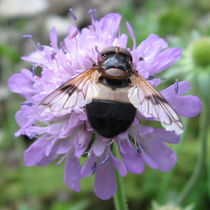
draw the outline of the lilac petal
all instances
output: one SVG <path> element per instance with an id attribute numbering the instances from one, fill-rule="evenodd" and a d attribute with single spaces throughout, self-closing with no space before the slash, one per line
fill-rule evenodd
<path id="1" fill-rule="evenodd" d="M 118 38 L 114 40 L 113 45 L 114 46 L 118 46 L 124 48 L 126 48 L 127 47 L 128 37 L 126 34 L 121 34 Z"/>
<path id="2" fill-rule="evenodd" d="M 144 170 L 144 163 L 143 159 L 139 153 L 133 147 L 129 140 L 127 139 L 119 140 L 118 138 L 120 152 L 126 166 L 127 170 L 133 173 L 139 174 L 143 172 Z"/>
<path id="3" fill-rule="evenodd" d="M 57 141 L 58 141 L 57 135 L 56 137 L 49 142 L 47 148 L 46 146 L 45 155 L 48 156 L 49 156 L 50 152 L 51 154 L 52 149 L 56 142 Z"/>
<path id="4" fill-rule="evenodd" d="M 44 157 L 45 155 L 45 151 L 46 147 L 48 144 L 48 138 L 46 136 L 42 136 L 31 145 L 24 153 L 24 162 L 26 166 L 32 166 L 36 164 L 41 161 Z"/>
<path id="5" fill-rule="evenodd" d="M 27 98 L 29 96 L 33 93 L 34 93 L 34 90 L 32 86 L 34 78 L 33 80 L 32 74 L 29 70 L 25 69 L 24 69 L 19 73 L 14 74 L 9 78 L 8 82 L 8 86 L 11 91 L 19 94 Z"/>
<path id="6" fill-rule="evenodd" d="M 88 147 L 91 135 L 91 133 L 90 132 L 86 132 L 86 131 L 87 130 L 81 129 L 76 136 L 74 140 L 75 152 L 75 156 L 78 158 L 82 155 L 87 148 Z"/>
<path id="7" fill-rule="evenodd" d="M 169 86 L 169 87 L 162 91 L 161 92 L 161 93 L 167 100 L 177 112 L 180 115 L 186 117 L 193 117 L 199 114 L 201 110 L 202 106 L 202 104 L 200 100 L 197 96 L 188 95 L 184 96 L 181 96 L 190 90 L 190 84 L 187 82 L 183 81 L 178 83 L 178 93 L 176 93 L 174 85 Z"/>
<path id="8" fill-rule="evenodd" d="M 189 95 L 185 96 L 176 97 L 176 99 L 172 101 L 170 99 L 169 101 L 173 106 L 179 115 L 189 118 L 193 117 L 199 114 L 202 108 L 202 104 L 200 99 L 196 96 Z"/>
<path id="9" fill-rule="evenodd" d="M 115 173 L 114 169 L 113 164 L 110 158 L 106 161 L 106 162 L 98 167 L 97 166 L 96 172 L 94 186 L 94 191 L 95 193 L 100 199 L 105 200 L 110 199 L 116 192 L 117 188 L 116 184 Z"/>
<path id="10" fill-rule="evenodd" d="M 112 154 L 113 155 L 111 155 L 114 166 L 116 167 L 118 171 L 121 176 L 125 176 L 127 174 L 127 170 L 123 162 L 118 159 Z"/>
<path id="11" fill-rule="evenodd" d="M 69 150 L 70 152 L 71 147 L 72 149 L 73 144 L 71 140 L 64 140 L 58 143 L 57 144 L 57 149 L 56 153 L 59 154 L 66 154 Z"/>
<path id="12" fill-rule="evenodd" d="M 158 166 L 156 162 L 142 149 L 141 148 L 141 152 L 144 160 L 146 164 L 150 166 L 150 167 L 154 169 L 158 169 Z"/>
<path id="13" fill-rule="evenodd" d="M 85 164 L 82 168 L 81 171 L 81 176 L 83 177 L 87 177 L 91 175 L 92 175 L 93 171 L 94 161 L 95 163 L 95 157 L 93 153 L 91 152 L 89 157 Z"/>
<path id="14" fill-rule="evenodd" d="M 32 124 L 34 120 L 34 119 L 29 116 L 32 116 L 34 114 L 34 110 L 28 107 L 24 107 L 16 113 L 15 116 L 16 121 L 20 127 L 26 127 L 28 125 Z"/>
<path id="15" fill-rule="evenodd" d="M 57 32 L 55 27 L 53 27 L 50 32 L 50 43 L 53 48 L 56 49 L 58 48 L 57 42 L 58 42 Z"/>
<path id="16" fill-rule="evenodd" d="M 138 136 L 142 136 L 152 133 L 154 130 L 154 128 L 148 126 L 144 126 L 140 125 L 139 121 L 136 119 L 135 119 L 130 128 L 128 132 L 133 136 L 140 135 Z"/>
<path id="17" fill-rule="evenodd" d="M 68 155 L 66 158 L 66 163 L 64 171 L 64 183 L 71 189 L 76 192 L 79 192 L 80 190 L 80 175 L 81 167 L 78 159 L 72 155 Z"/>
<path id="18" fill-rule="evenodd" d="M 176 153 L 168 147 L 161 141 L 153 136 L 153 138 L 145 137 L 144 137 L 139 141 L 141 146 L 142 152 L 143 157 L 147 163 L 148 164 L 153 168 L 156 168 L 164 172 L 166 172 L 173 168 L 177 160 Z"/>
<path id="19" fill-rule="evenodd" d="M 168 45 L 166 41 L 155 34 L 150 34 L 147 39 L 141 42 L 139 46 L 137 48 L 138 56 L 141 57 L 148 59 L 150 59 L 154 57 L 162 50 L 168 47 Z"/>
<path id="20" fill-rule="evenodd" d="M 174 63 L 180 58 L 182 54 L 182 50 L 179 48 L 169 48 L 159 53 L 155 58 L 151 65 L 149 71 L 150 69 L 150 75 L 153 75 L 159 73 L 164 70 L 166 69 Z"/>
<path id="21" fill-rule="evenodd" d="M 22 129 L 24 131 L 24 135 L 26 135 L 31 139 L 38 135 L 40 135 L 46 133 L 46 129 L 47 131 L 46 127 L 40 127 L 32 125 L 28 125 L 28 126 Z"/>
<path id="22" fill-rule="evenodd" d="M 184 94 L 188 92 L 188 90 L 189 92 L 191 88 L 189 82 L 183 81 L 182 82 L 178 82 L 178 88 L 178 93 L 175 92 L 175 85 L 177 85 L 177 84 L 174 84 L 165 89 L 161 91 L 161 93 L 164 97 L 168 99 L 171 98 L 175 98 L 173 97 L 178 95 L 179 96 Z"/>
<path id="23" fill-rule="evenodd" d="M 43 158 L 37 165 L 40 165 L 38 166 L 43 167 L 49 164 L 55 160 L 58 156 L 55 152 L 54 150 L 49 156 Z"/>
<path id="24" fill-rule="evenodd" d="M 132 27 L 130 23 L 128 22 L 126 22 L 127 29 L 130 35 L 133 42 L 133 49 L 137 48 L 136 47 L 136 39 L 133 28 Z"/>
<path id="25" fill-rule="evenodd" d="M 99 22 L 101 27 L 101 30 L 104 31 L 108 32 L 110 36 L 115 36 L 117 33 L 118 32 L 121 19 L 121 16 L 119 14 L 115 13 L 110 13 L 108 14 L 102 18 L 101 18 Z"/>
<path id="26" fill-rule="evenodd" d="M 64 138 L 68 137 L 74 133 L 79 129 L 81 128 L 79 126 L 84 122 L 82 121 L 78 118 L 77 113 L 73 112 L 72 112 L 70 116 L 70 119 L 65 121 L 65 123 L 64 123 L 59 135 L 59 138 Z"/>
<path id="27" fill-rule="evenodd" d="M 154 132 L 148 135 L 151 139 L 155 138 L 153 139 L 158 139 L 159 141 L 168 142 L 166 143 L 176 144 L 180 142 L 180 136 L 175 133 L 170 131 L 166 131 L 165 129 L 155 128 L 154 127 Z"/>
<path id="28" fill-rule="evenodd" d="M 97 156 L 101 156 L 103 153 L 105 149 L 106 145 L 104 141 L 102 140 L 105 139 L 100 136 L 97 136 L 94 143 L 92 147 L 93 149 L 94 154 Z"/>

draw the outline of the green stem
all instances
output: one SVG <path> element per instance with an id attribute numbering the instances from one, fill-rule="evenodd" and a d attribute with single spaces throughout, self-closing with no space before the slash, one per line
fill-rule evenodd
<path id="1" fill-rule="evenodd" d="M 163 174 L 162 181 L 160 184 L 160 189 L 159 189 L 157 201 L 160 203 L 162 203 L 166 202 L 167 195 L 171 184 L 174 177 L 176 173 L 177 165 L 176 165 L 174 169 L 169 172 L 165 174 Z M 174 147 L 174 151 L 178 154 L 176 155 L 179 156 L 181 148 L 183 143 L 183 139 L 185 139 L 188 133 L 189 124 L 190 120 L 191 119 L 187 118 L 183 120 L 184 126 L 184 132 L 181 136 L 180 143 L 175 146 L 177 147 Z"/>
<path id="2" fill-rule="evenodd" d="M 192 191 L 195 186 L 197 183 L 201 175 L 204 173 L 206 164 L 207 148 L 207 138 L 208 130 L 209 112 L 208 103 L 203 100 L 203 106 L 200 121 L 200 134 L 199 138 L 201 142 L 201 146 L 199 154 L 196 165 L 192 174 L 192 175 L 189 180 L 184 187 L 179 196 L 177 200 L 177 204 L 180 205 L 181 205 Z"/>
<path id="3" fill-rule="evenodd" d="M 126 210 L 128 209 L 125 196 L 124 187 L 122 178 L 118 172 L 116 170 L 116 175 L 117 187 L 117 191 L 114 197 L 114 201 L 115 207 L 116 210 Z M 119 154 L 117 150 L 117 146 L 115 144 L 114 147 L 114 153 L 118 158 Z"/>

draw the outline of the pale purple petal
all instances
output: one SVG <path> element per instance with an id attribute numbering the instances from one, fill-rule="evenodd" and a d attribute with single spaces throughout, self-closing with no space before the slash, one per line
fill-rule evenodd
<path id="1" fill-rule="evenodd" d="M 115 13 L 110 13 L 108 14 L 102 18 L 101 18 L 99 22 L 99 27 L 100 25 L 101 30 L 106 32 L 107 31 L 110 35 L 111 36 L 115 36 L 117 33 L 119 29 L 121 18 L 121 16 L 119 14 Z M 97 30 L 98 26 L 98 24 L 96 27 Z"/>
<path id="2" fill-rule="evenodd" d="M 125 34 L 121 34 L 119 37 L 114 40 L 113 45 L 114 46 L 118 46 L 124 48 L 126 48 L 128 40 L 128 36 Z"/>
<path id="3" fill-rule="evenodd" d="M 72 155 L 68 155 L 67 154 L 66 161 L 64 172 L 64 183 L 71 189 L 76 192 L 79 192 L 80 190 L 80 175 L 81 167 L 78 159 Z"/>
<path id="4" fill-rule="evenodd" d="M 48 144 L 48 137 L 44 136 L 42 136 L 31 145 L 24 153 L 24 162 L 26 166 L 32 166 L 40 162 L 45 156 L 45 150 Z"/>
<path id="5" fill-rule="evenodd" d="M 97 135 L 97 136 L 94 143 L 92 147 L 93 149 L 94 154 L 97 156 L 101 156 L 103 153 L 105 149 L 106 145 L 104 139 L 106 138 L 101 138 L 103 137 Z"/>
<path id="6" fill-rule="evenodd" d="M 155 128 L 154 127 L 154 132 L 153 132 L 147 135 L 152 139 L 158 139 L 158 141 L 161 141 L 173 144 L 176 144 L 180 142 L 180 136 L 175 133 L 170 131 L 166 131 L 165 129 Z"/>
<path id="7" fill-rule="evenodd" d="M 136 151 L 128 139 L 122 139 L 120 140 L 118 139 L 120 151 L 122 157 L 126 166 L 127 170 L 133 173 L 139 174 L 143 172 L 144 170 L 144 162 L 139 152 Z"/>
<path id="8" fill-rule="evenodd" d="M 65 154 L 69 152 L 73 146 L 73 141 L 69 140 L 64 140 L 62 141 L 57 143 L 57 147 L 56 154 L 60 154 L 58 155 L 62 154 Z"/>
<path id="9" fill-rule="evenodd" d="M 51 154 L 46 157 L 45 157 L 39 162 L 36 164 L 39 165 L 41 167 L 47 166 L 49 164 L 55 160 L 58 156 L 55 152 L 54 150 Z"/>
<path id="10" fill-rule="evenodd" d="M 166 41 L 155 34 L 150 34 L 147 39 L 141 42 L 139 46 L 137 48 L 134 56 L 137 56 L 137 53 L 139 57 L 142 57 L 148 60 L 154 57 L 162 50 L 168 47 L 168 45 Z"/>
<path id="11" fill-rule="evenodd" d="M 139 142 L 141 146 L 143 158 L 146 160 L 150 167 L 159 169 L 160 170 L 164 172 L 166 172 L 173 168 L 177 160 L 176 153 L 168 147 L 161 141 L 158 139 L 152 138 L 154 139 L 144 136 Z"/>
<path id="12" fill-rule="evenodd" d="M 193 117 L 199 114 L 201 110 L 202 106 L 202 104 L 200 100 L 197 96 L 188 95 L 184 96 L 181 95 L 184 94 L 190 90 L 190 86 L 188 82 L 179 82 L 178 85 L 178 93 L 176 93 L 175 89 L 175 85 L 172 85 L 165 89 L 166 90 L 161 91 L 162 94 L 177 112 L 180 115 L 186 117 Z"/>
<path id="13" fill-rule="evenodd" d="M 121 176 L 125 176 L 127 174 L 127 170 L 123 162 L 115 157 L 114 155 L 111 155 L 112 160 L 115 167 L 118 171 L 118 172 Z"/>
<path id="14" fill-rule="evenodd" d="M 53 48 L 57 49 L 58 45 L 57 44 L 58 39 L 57 34 L 56 28 L 54 27 L 53 27 L 50 32 L 50 43 Z"/>
<path id="15" fill-rule="evenodd" d="M 98 166 L 96 170 L 95 180 L 94 185 L 94 191 L 97 196 L 101 199 L 103 200 L 107 200 L 111 198 L 116 192 L 117 188 L 116 183 L 115 173 L 112 161 L 110 160 L 112 159 L 108 159 L 104 164 Z"/>
<path id="16" fill-rule="evenodd" d="M 169 101 L 173 106 L 179 115 L 189 118 L 196 116 L 199 114 L 202 108 L 202 104 L 200 99 L 196 96 L 188 95 L 186 96 L 182 96 L 178 97 L 174 100 L 169 100 Z"/>
<path id="17" fill-rule="evenodd" d="M 90 153 L 90 157 L 89 155 L 88 159 L 83 167 L 82 166 L 81 172 L 81 176 L 83 177 L 87 177 L 93 174 L 94 170 L 93 168 L 95 164 L 94 165 L 95 161 L 95 157 L 93 153 Z"/>
<path id="18" fill-rule="evenodd" d="M 189 82 L 183 81 L 179 82 L 177 83 L 179 84 L 173 83 L 175 84 L 171 85 L 167 88 L 161 91 L 161 94 L 166 98 L 172 98 L 177 95 L 179 96 L 184 94 L 190 91 L 191 89 Z M 175 91 L 176 87 L 177 85 L 178 87 L 178 92 Z"/>
<path id="19" fill-rule="evenodd" d="M 32 85 L 33 85 L 34 78 L 32 77 L 32 73 L 28 70 L 27 69 L 23 69 L 20 73 L 13 74 L 9 79 L 8 82 L 8 86 L 11 91 L 22 95 L 23 96 L 27 98 L 27 97 L 31 96 L 35 92 Z"/>
<path id="20" fill-rule="evenodd" d="M 87 148 L 88 147 L 91 135 L 91 133 L 89 132 L 87 132 L 83 129 L 81 129 L 76 136 L 74 140 L 75 154 L 75 155 L 78 159 L 84 152 Z"/>
<path id="21" fill-rule="evenodd" d="M 182 54 L 182 50 L 179 48 L 169 48 L 159 53 L 151 63 L 149 69 L 150 75 L 154 75 L 161 72 L 162 71 L 166 69 L 174 63 L 180 58 Z"/>
<path id="22" fill-rule="evenodd" d="M 137 48 L 136 47 L 136 39 L 133 28 L 132 27 L 130 23 L 128 22 L 126 22 L 127 29 L 130 35 L 133 42 L 133 49 Z"/>
<path id="23" fill-rule="evenodd" d="M 46 146 L 45 155 L 48 156 L 49 156 L 50 152 L 51 154 L 52 149 L 56 142 L 57 141 L 58 141 L 57 135 L 55 138 L 50 140 L 50 143 L 49 141 L 47 148 Z"/>

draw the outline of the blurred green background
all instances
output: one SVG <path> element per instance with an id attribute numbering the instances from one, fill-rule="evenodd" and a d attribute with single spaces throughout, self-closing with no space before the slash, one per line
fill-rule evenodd
<path id="1" fill-rule="evenodd" d="M 186 128 L 180 144 L 173 147 L 177 152 L 179 160 L 175 168 L 168 173 L 164 173 L 147 167 L 144 173 L 140 175 L 129 174 L 123 179 L 129 208 L 133 210 L 178 209 L 186 209 L 205 210 L 210 209 L 210 160 L 208 152 L 209 133 L 210 85 L 210 0 L 176 0 L 172 1 L 162 0 L 135 0 L 131 1 L 93 0 L 82 1 L 78 0 L 1 0 L 0 5 L 0 210 L 37 210 L 48 209 L 57 210 L 114 209 L 113 200 L 103 201 L 97 198 L 93 192 L 93 177 L 82 179 L 81 193 L 75 193 L 69 190 L 63 183 L 63 164 L 58 166 L 52 164 L 43 168 L 36 166 L 27 168 L 23 164 L 23 152 L 33 141 L 25 137 L 15 138 L 14 133 L 18 128 L 14 118 L 15 112 L 19 109 L 22 98 L 9 92 L 7 88 L 7 81 L 10 75 L 19 71 L 23 67 L 31 68 L 30 64 L 20 60 L 20 56 L 25 55 L 34 50 L 31 43 L 20 38 L 24 34 L 32 34 L 35 40 L 43 44 L 49 44 L 48 34 L 51 27 L 55 25 L 59 33 L 60 41 L 65 36 L 67 27 L 73 23 L 67 10 L 72 7 L 77 15 L 79 28 L 91 23 L 87 11 L 92 8 L 97 8 L 97 14 L 98 18 L 109 12 L 118 12 L 122 14 L 124 23 L 128 20 L 134 28 L 138 43 L 152 33 L 158 34 L 166 39 L 171 47 L 178 46 L 182 48 L 184 52 L 182 59 L 165 73 L 160 74 L 165 79 L 160 89 L 174 83 L 176 79 L 190 81 L 192 85 L 191 94 L 195 94 L 202 98 L 204 108 L 201 115 L 192 119 L 184 121 Z M 126 31 L 126 27 L 122 26 L 121 32 Z"/>

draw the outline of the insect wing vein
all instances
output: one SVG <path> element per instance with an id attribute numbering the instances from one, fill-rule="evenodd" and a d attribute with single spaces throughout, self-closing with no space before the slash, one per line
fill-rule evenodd
<path id="1" fill-rule="evenodd" d="M 174 131 L 178 134 L 181 134 L 183 130 L 183 125 L 177 113 L 176 112 L 162 95 L 154 88 L 140 75 L 135 74 L 131 78 L 133 87 L 129 88 L 128 95 L 129 99 L 131 102 L 138 110 L 143 116 L 148 117 L 152 117 L 160 121 L 162 125 L 166 130 L 170 131 Z"/>
<path id="2" fill-rule="evenodd" d="M 87 97 L 90 101 L 92 99 L 91 95 L 87 96 L 87 94 L 91 94 L 91 91 L 88 90 L 93 88 L 95 85 L 97 77 L 94 75 L 96 71 L 96 69 L 91 69 L 81 74 L 75 78 L 66 82 L 51 93 L 45 98 L 44 98 L 40 104 L 41 107 L 44 107 L 44 110 L 55 112 L 61 114 L 67 114 L 71 112 L 73 108 L 78 107 L 84 107 L 86 103 L 86 99 Z"/>

